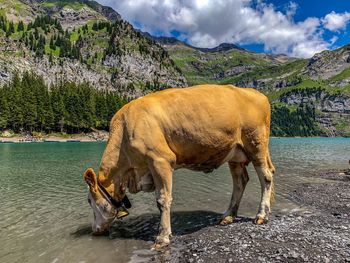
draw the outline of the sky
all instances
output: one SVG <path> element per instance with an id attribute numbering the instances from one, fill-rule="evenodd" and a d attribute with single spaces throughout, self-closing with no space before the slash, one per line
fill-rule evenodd
<path id="1" fill-rule="evenodd" d="M 96 0 L 101 4 L 110 6 L 123 16 L 122 17 L 137 28 L 157 36 L 173 36 L 191 45 L 199 47 L 214 47 L 222 43 L 232 43 L 253 51 L 277 54 L 285 54 L 295 57 L 308 58 L 319 52 L 329 49 L 335 49 L 346 44 L 350 43 L 350 0 L 236 0 Z"/>

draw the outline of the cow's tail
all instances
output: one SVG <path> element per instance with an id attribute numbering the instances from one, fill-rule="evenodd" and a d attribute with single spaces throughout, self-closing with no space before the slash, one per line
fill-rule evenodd
<path id="1" fill-rule="evenodd" d="M 270 204 L 273 204 L 275 201 L 275 188 L 273 180 L 272 179 L 271 186 L 271 191 L 270 200 Z"/>
<path id="2" fill-rule="evenodd" d="M 270 202 L 271 204 L 274 203 L 275 199 L 275 188 L 274 184 L 273 175 L 271 175 L 272 176 L 271 185 L 271 189 Z M 276 173 L 275 172 L 275 168 L 271 160 L 271 158 L 269 153 L 268 151 L 267 158 L 267 162 L 268 168 L 272 174 Z"/>
<path id="3" fill-rule="evenodd" d="M 271 158 L 269 153 L 268 151 L 267 160 L 267 164 L 270 171 L 270 172 L 274 174 L 275 172 L 275 168 L 271 160 Z"/>
<path id="4" fill-rule="evenodd" d="M 270 203 L 273 203 L 275 200 L 275 189 L 274 184 L 273 175 L 275 172 L 275 168 L 271 160 L 269 149 L 268 145 L 267 147 L 267 151 L 266 160 L 267 167 L 271 174 L 271 188 Z M 268 99 L 265 97 L 268 107 L 266 111 L 266 128 L 267 126 L 266 133 L 268 139 L 270 135 L 271 117 L 271 107 Z"/>

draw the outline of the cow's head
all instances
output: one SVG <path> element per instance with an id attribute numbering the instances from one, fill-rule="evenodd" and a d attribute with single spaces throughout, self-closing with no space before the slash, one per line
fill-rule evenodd
<path id="1" fill-rule="evenodd" d="M 109 189 L 109 191 L 100 184 L 99 183 L 96 175 L 92 168 L 86 170 L 84 175 L 84 179 L 88 185 L 89 189 L 88 197 L 88 201 L 90 205 L 93 210 L 94 218 L 92 228 L 94 234 L 101 234 L 107 231 L 108 227 L 117 216 L 122 214 L 123 217 L 128 214 L 121 202 L 113 198 L 114 192 L 113 194 L 114 189 Z M 114 188 L 112 184 L 111 188 Z"/>

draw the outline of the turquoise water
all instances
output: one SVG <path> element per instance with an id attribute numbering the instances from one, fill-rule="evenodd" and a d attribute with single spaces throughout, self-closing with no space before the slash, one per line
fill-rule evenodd
<path id="1" fill-rule="evenodd" d="M 151 256 L 150 248 L 158 225 L 158 211 L 155 204 L 153 193 L 141 193 L 130 196 L 133 204 L 130 217 L 113 225 L 109 236 L 92 237 L 90 228 L 92 213 L 87 202 L 87 188 L 82 179 L 82 175 L 86 168 L 91 166 L 97 168 L 106 143 L 29 143 L 25 144 L 0 144 L 0 262 L 95 262 L 99 260 L 103 262 L 141 262 Z M 276 182 L 277 200 L 273 209 L 274 213 L 281 213 L 294 209 L 299 209 L 297 205 L 284 198 L 297 182 L 315 180 L 307 177 L 311 174 L 330 169 L 340 169 L 347 168 L 350 157 L 350 139 L 336 138 L 272 138 L 270 144 L 272 159 L 277 169 Z M 194 231 L 204 226 L 216 223 L 218 216 L 227 208 L 230 197 L 232 185 L 228 167 L 225 165 L 211 174 L 196 173 L 186 170 L 176 170 L 174 177 L 174 199 L 172 219 L 174 236 Z M 245 216 L 255 216 L 260 197 L 260 190 L 256 174 L 250 166 L 249 173 L 251 179 L 246 190 L 239 213 Z"/>

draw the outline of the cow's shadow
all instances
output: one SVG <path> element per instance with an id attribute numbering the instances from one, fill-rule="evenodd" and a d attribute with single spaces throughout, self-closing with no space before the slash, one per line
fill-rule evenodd
<path id="1" fill-rule="evenodd" d="M 135 217 L 131 217 L 116 221 L 111 226 L 108 234 L 105 235 L 111 239 L 135 239 L 147 241 L 153 241 L 157 235 L 160 218 L 159 214 L 152 213 L 148 213 Z M 203 228 L 210 226 L 217 225 L 222 216 L 222 214 L 209 211 L 176 211 L 171 213 L 172 231 L 173 236 L 179 236 L 195 232 Z M 91 226 L 85 226 L 72 233 L 72 235 L 78 238 L 82 236 L 92 235 Z M 237 222 L 242 222 L 251 221 L 252 219 L 243 217 Z"/>

